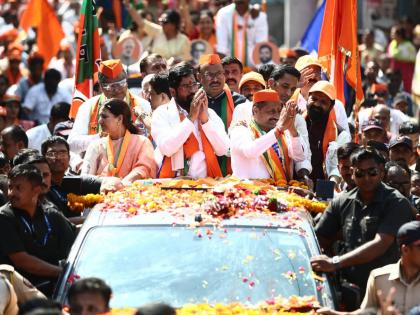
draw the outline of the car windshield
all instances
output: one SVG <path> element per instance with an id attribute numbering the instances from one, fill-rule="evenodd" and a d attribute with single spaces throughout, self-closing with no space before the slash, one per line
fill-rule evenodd
<path id="1" fill-rule="evenodd" d="M 195 229 L 179 226 L 174 227 L 162 226 L 113 226 L 92 228 L 84 240 L 73 270 L 73 274 L 82 277 L 98 277 L 106 280 L 113 290 L 112 307 L 136 307 L 148 303 L 161 301 L 176 306 L 181 306 L 187 303 L 229 303 L 235 301 L 246 303 L 255 303 L 278 296 L 288 297 L 292 295 L 317 295 L 316 284 L 312 276 L 309 260 L 309 251 L 304 237 L 296 231 L 270 228 L 225 227 L 221 229 L 206 227 Z M 101 255 L 97 255 L 100 248 Z"/>

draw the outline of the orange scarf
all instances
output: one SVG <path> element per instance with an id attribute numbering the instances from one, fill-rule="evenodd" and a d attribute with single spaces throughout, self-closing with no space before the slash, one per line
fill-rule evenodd
<path id="1" fill-rule="evenodd" d="M 223 176 L 216 156 L 213 149 L 211 144 L 202 129 L 201 125 L 199 125 L 200 136 L 202 141 L 203 149 L 205 156 L 206 163 L 207 169 L 207 176 L 215 178 Z M 198 141 L 193 132 L 192 132 L 185 143 L 183 144 L 184 158 L 184 172 L 182 175 L 186 176 L 188 174 L 188 170 L 187 160 L 189 160 L 193 154 L 199 151 L 199 145 Z M 158 178 L 174 178 L 176 175 L 172 168 L 171 157 L 165 156 L 164 157 L 161 168 L 158 175 Z M 181 122 L 185 119 L 184 115 L 180 114 L 180 120 Z"/>
<path id="2" fill-rule="evenodd" d="M 97 134 L 101 132 L 101 129 L 98 122 L 99 120 L 99 113 L 102 107 L 102 103 L 105 101 L 105 97 L 102 93 L 93 107 L 90 114 L 90 118 L 88 132 L 89 135 L 93 135 Z M 134 111 L 135 106 L 137 105 L 134 98 L 132 94 L 127 91 L 127 95 L 125 100 L 129 105 L 132 111 L 132 118 L 135 122 L 137 118 Z"/>
<path id="3" fill-rule="evenodd" d="M 9 80 L 9 85 L 17 84 L 22 77 L 22 74 L 20 70 L 19 71 L 16 75 L 13 74 L 10 68 L 8 68 L 6 72 L 8 80 Z"/>
<path id="4" fill-rule="evenodd" d="M 329 143 L 335 141 L 336 141 L 338 133 L 336 122 L 336 116 L 334 108 L 332 108 L 329 114 L 329 115 L 326 127 L 324 133 L 323 138 L 322 149 L 324 160 L 325 160 L 328 148 Z M 305 121 L 308 118 L 307 111 L 304 114 Z"/>
<path id="5" fill-rule="evenodd" d="M 232 48 L 231 55 L 239 59 L 242 63 L 244 67 L 248 66 L 247 60 L 248 56 L 248 41 L 247 36 L 248 20 L 249 16 L 248 11 L 244 17 L 244 25 L 242 26 L 243 30 L 242 36 L 242 40 L 239 39 L 238 34 L 239 28 L 237 22 L 238 14 L 235 7 L 233 14 L 232 27 Z M 240 52 L 238 43 L 242 41 L 242 49 Z"/>
<path id="6" fill-rule="evenodd" d="M 225 84 L 223 89 L 226 95 L 226 99 L 227 99 L 226 105 L 225 106 L 222 100 L 222 106 L 221 113 L 222 117 L 221 117 L 225 125 L 227 131 L 231 123 L 234 110 L 234 102 L 233 100 L 231 91 L 229 87 Z M 222 107 L 227 107 L 225 108 Z"/>
<path id="7" fill-rule="evenodd" d="M 293 171 L 293 165 L 288 153 L 288 149 L 286 141 L 284 134 L 276 133 L 279 154 L 277 154 L 276 150 L 271 146 L 261 157 L 264 164 L 272 179 L 277 182 L 287 182 L 292 179 Z M 260 128 L 254 120 L 251 120 L 249 127 L 251 129 L 254 139 L 259 138 L 266 133 Z"/>
<path id="8" fill-rule="evenodd" d="M 330 111 L 330 112 L 326 127 L 324 132 L 323 139 L 323 155 L 325 161 L 329 143 L 335 141 L 336 141 L 338 132 L 337 130 L 336 121 L 336 116 L 334 108 Z"/>
<path id="9" fill-rule="evenodd" d="M 114 177 L 115 176 L 119 177 L 118 176 L 118 174 L 120 170 L 126 154 L 131 137 L 131 133 L 127 130 L 126 131 L 123 140 L 118 151 L 116 155 L 115 156 L 114 150 L 114 146 L 112 140 L 108 134 L 107 139 L 107 145 L 106 149 L 108 162 L 108 176 Z M 117 161 L 114 160 L 116 159 Z"/>

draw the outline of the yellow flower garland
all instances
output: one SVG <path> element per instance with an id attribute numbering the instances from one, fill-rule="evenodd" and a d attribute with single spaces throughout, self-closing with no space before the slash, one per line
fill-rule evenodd
<path id="1" fill-rule="evenodd" d="M 255 305 L 244 305 L 240 303 L 220 304 L 207 304 L 203 303 L 199 304 L 187 304 L 178 309 L 177 310 L 177 315 L 287 315 L 292 314 L 296 315 L 311 314 L 315 314 L 316 309 L 320 308 L 320 305 L 314 296 L 306 296 L 300 297 L 296 296 L 291 296 L 289 299 L 278 297 L 272 300 L 259 303 Z M 112 315 L 133 315 L 136 311 L 136 309 L 130 308 L 121 308 L 117 309 L 113 309 L 107 314 Z"/>
<path id="2" fill-rule="evenodd" d="M 78 195 L 71 193 L 70 192 L 67 196 L 68 204 L 69 208 L 73 211 L 77 212 L 81 212 L 85 209 L 87 208 L 91 208 L 97 204 L 103 202 L 104 198 L 102 195 L 96 194 Z"/>

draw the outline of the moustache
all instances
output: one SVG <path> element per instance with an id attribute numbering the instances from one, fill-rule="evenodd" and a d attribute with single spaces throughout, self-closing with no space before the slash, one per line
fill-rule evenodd
<path id="1" fill-rule="evenodd" d="M 237 84 L 237 80 L 233 79 L 230 79 L 226 80 L 226 83 L 229 84 L 230 83 Z"/>

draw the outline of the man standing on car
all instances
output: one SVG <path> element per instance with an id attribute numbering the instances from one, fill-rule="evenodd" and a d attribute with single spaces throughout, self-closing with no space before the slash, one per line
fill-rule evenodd
<path id="1" fill-rule="evenodd" d="M 397 191 L 382 183 L 384 168 L 384 161 L 382 157 L 376 150 L 368 148 L 362 148 L 355 151 L 351 157 L 351 169 L 356 188 L 342 194 L 331 202 L 316 227 L 316 232 L 321 246 L 325 251 L 330 252 L 332 243 L 340 237 L 344 243 L 339 256 L 330 257 L 323 255 L 313 257 L 311 261 L 312 268 L 316 272 L 334 272 L 340 270 L 343 279 L 360 286 L 363 296 L 364 294 L 368 277 L 371 270 L 397 261 L 399 257 L 397 245 L 395 241 L 398 229 L 405 223 L 415 219 L 408 200 Z"/>
<path id="2" fill-rule="evenodd" d="M 190 65 L 182 64 L 172 68 L 169 73 L 169 84 L 172 97 L 171 102 L 160 106 L 152 113 L 152 135 L 157 147 L 158 152 L 162 157 L 161 164 L 158 174 L 158 178 L 171 178 L 181 176 L 189 176 L 197 178 L 210 177 L 222 177 L 222 170 L 217 157 L 227 155 L 229 148 L 229 139 L 222 120 L 209 106 L 207 96 L 203 89 L 199 89 L 199 83 L 195 81 L 194 70 Z"/>

